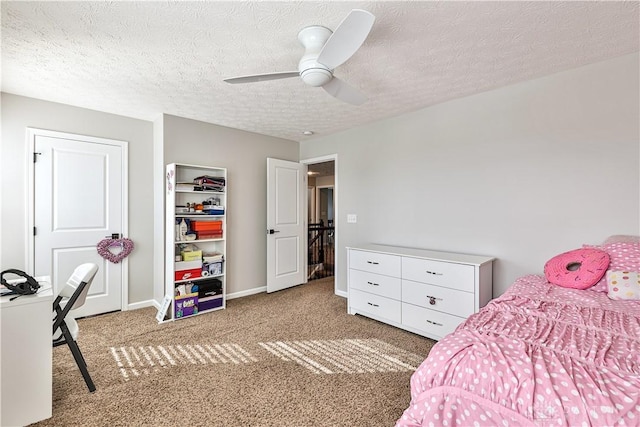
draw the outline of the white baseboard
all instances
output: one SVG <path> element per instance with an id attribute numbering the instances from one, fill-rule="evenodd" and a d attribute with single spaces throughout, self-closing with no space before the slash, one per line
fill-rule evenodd
<path id="1" fill-rule="evenodd" d="M 127 310 L 134 310 L 149 307 L 154 307 L 159 310 L 160 306 L 160 305 L 157 301 L 153 300 L 147 300 L 145 301 L 130 304 L 127 306 Z"/>
<path id="2" fill-rule="evenodd" d="M 243 297 L 259 293 L 266 292 L 266 286 L 243 291 L 225 295 L 227 296 L 227 300 Z M 134 310 L 149 307 L 153 307 L 159 310 L 161 305 L 160 303 L 154 300 L 141 301 L 143 302 L 133 303 L 128 305 L 127 310 Z"/>
<path id="3" fill-rule="evenodd" d="M 243 297 L 260 293 L 266 292 L 267 290 L 266 286 L 261 286 L 263 287 L 259 287 L 244 291 L 227 294 L 227 300 Z M 345 298 L 347 298 L 348 294 L 346 291 L 335 290 L 335 295 Z"/>
<path id="4" fill-rule="evenodd" d="M 231 293 L 226 295 L 227 300 L 244 297 L 260 293 L 264 293 L 267 289 L 266 286 L 263 286 L 243 291 Z M 160 303 L 154 300 L 148 300 L 140 302 L 131 304 L 128 305 L 127 310 L 132 310 L 149 307 L 155 307 L 156 309 L 160 309 Z M 345 298 L 347 298 L 347 292 L 341 291 L 336 291 L 335 295 Z"/>
<path id="5" fill-rule="evenodd" d="M 267 289 L 266 286 L 262 286 L 264 287 L 260 287 L 247 290 L 246 291 L 236 292 L 230 294 L 226 294 L 227 301 L 228 300 L 243 297 L 260 293 L 266 292 Z"/>

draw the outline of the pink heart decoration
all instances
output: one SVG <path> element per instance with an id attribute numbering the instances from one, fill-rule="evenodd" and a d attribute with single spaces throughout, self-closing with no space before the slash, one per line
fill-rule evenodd
<path id="1" fill-rule="evenodd" d="M 127 238 L 116 239 L 108 238 L 100 241 L 97 245 L 97 250 L 100 256 L 113 263 L 118 263 L 130 254 L 134 248 L 134 244 L 133 241 Z"/>

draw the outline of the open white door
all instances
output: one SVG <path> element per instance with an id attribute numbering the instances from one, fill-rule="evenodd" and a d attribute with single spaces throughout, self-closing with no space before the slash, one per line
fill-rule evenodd
<path id="1" fill-rule="evenodd" d="M 272 292 L 291 287 L 299 284 L 306 283 L 306 198 L 307 186 L 306 165 L 294 162 L 268 158 L 267 163 L 267 292 Z"/>
<path id="2" fill-rule="evenodd" d="M 90 288 L 86 303 L 73 314 L 78 317 L 120 310 L 125 306 L 123 295 L 126 290 L 127 263 L 126 259 L 116 264 L 109 262 L 98 254 L 96 245 L 108 235 L 127 233 L 126 210 L 127 187 L 126 182 L 126 142 L 42 130 L 30 129 L 30 136 L 34 147 L 33 196 L 32 202 L 34 234 L 32 242 L 33 271 L 36 276 L 51 275 L 54 295 L 58 292 L 78 265 L 88 262 L 97 264 L 99 268 Z"/>

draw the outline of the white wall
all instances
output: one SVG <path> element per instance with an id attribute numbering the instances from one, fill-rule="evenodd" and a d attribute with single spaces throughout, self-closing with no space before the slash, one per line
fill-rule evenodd
<path id="1" fill-rule="evenodd" d="M 165 215 L 164 192 L 165 184 L 164 141 L 164 116 L 160 115 L 153 123 L 153 136 L 154 140 L 153 161 L 153 203 L 154 209 L 153 226 L 155 239 L 153 258 L 153 270 L 154 288 L 153 299 L 160 305 L 165 293 L 165 253 L 164 234 L 166 229 L 164 220 Z"/>
<path id="2" fill-rule="evenodd" d="M 230 187 L 228 233 L 231 238 L 228 243 L 228 292 L 237 293 L 266 286 L 266 157 L 297 161 L 299 152 L 298 143 L 167 115 L 161 116 L 154 123 L 10 94 L 1 93 L 2 121 L 2 144 L 0 148 L 1 206 L 0 223 L 0 268 L 26 268 L 26 193 L 27 150 L 26 127 L 32 127 L 106 138 L 129 141 L 129 236 L 137 246 L 129 258 L 129 304 L 161 300 L 163 295 L 164 229 L 163 223 L 164 165 L 173 162 L 227 167 Z"/>
<path id="3" fill-rule="evenodd" d="M 226 260 L 227 294 L 239 294 L 266 286 L 266 159 L 269 157 L 298 162 L 299 146 L 297 142 L 224 127 L 164 114 L 163 124 L 164 148 L 164 164 L 180 163 L 227 168 L 228 189 L 227 200 L 227 255 Z"/>
<path id="4" fill-rule="evenodd" d="M 151 218 L 154 214 L 149 192 L 153 187 L 152 165 L 153 145 L 153 124 L 149 122 L 10 94 L 1 93 L 2 119 L 2 143 L 0 147 L 1 208 L 0 227 L 0 265 L 0 269 L 15 268 L 25 270 L 27 265 L 26 249 L 27 223 L 27 148 L 26 128 L 31 127 L 105 138 L 128 141 L 129 153 L 129 236 L 135 243 L 135 249 L 129 257 L 129 303 L 147 301 L 153 297 L 153 278 L 149 271 L 153 261 L 154 237 Z"/>
<path id="5" fill-rule="evenodd" d="M 345 247 L 371 241 L 382 243 L 495 256 L 494 295 L 502 294 L 517 277 L 531 273 L 541 274 L 545 262 L 556 254 L 579 247 L 585 243 L 599 243 L 612 234 L 640 234 L 639 58 L 637 53 L 445 103 L 329 136 L 301 142 L 301 160 L 337 153 L 340 217 L 338 258 L 346 259 Z M 346 290 L 346 264 L 341 261 L 336 277 L 338 290 Z M 358 214 L 358 224 L 346 224 L 346 216 L 349 212 Z"/>

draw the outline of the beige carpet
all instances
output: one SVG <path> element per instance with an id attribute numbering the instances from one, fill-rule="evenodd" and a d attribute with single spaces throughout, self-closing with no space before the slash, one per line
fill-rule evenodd
<path id="1" fill-rule="evenodd" d="M 89 393 L 67 347 L 53 348 L 53 417 L 36 425 L 45 426 L 392 426 L 408 405 L 410 398 L 409 379 L 413 371 L 426 356 L 433 341 L 360 316 L 347 315 L 346 300 L 333 294 L 333 277 L 271 294 L 260 294 L 228 301 L 227 309 L 159 325 L 155 320 L 155 308 L 108 314 L 80 320 L 80 345 L 97 388 L 96 393 Z"/>

